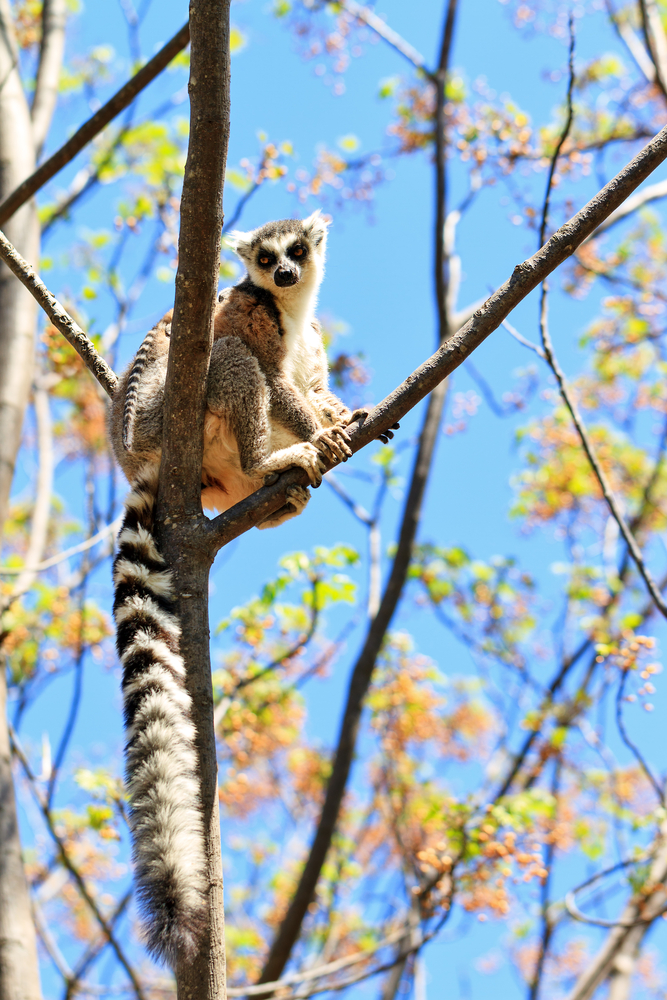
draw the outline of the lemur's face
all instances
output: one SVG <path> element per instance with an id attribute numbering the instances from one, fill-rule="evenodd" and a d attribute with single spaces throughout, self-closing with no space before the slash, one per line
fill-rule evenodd
<path id="1" fill-rule="evenodd" d="M 233 232 L 228 240 L 244 264 L 253 283 L 270 291 L 277 296 L 291 294 L 288 290 L 300 285 L 312 287 L 313 283 L 318 284 L 322 277 L 326 245 L 327 225 L 318 211 L 304 220 L 283 220 L 269 223 L 249 233 Z"/>

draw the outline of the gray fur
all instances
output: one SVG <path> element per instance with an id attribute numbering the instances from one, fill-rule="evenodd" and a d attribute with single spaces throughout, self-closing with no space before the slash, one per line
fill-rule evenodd
<path id="1" fill-rule="evenodd" d="M 110 433 L 115 456 L 131 484 L 114 570 L 117 647 L 123 668 L 126 735 L 126 770 L 137 890 L 145 919 L 147 943 L 153 954 L 172 963 L 193 958 L 207 921 L 206 860 L 194 725 L 179 646 L 180 625 L 175 614 L 172 579 L 153 538 L 153 514 L 161 452 L 163 408 L 171 318 L 170 311 L 147 335 L 132 364 L 121 377 L 111 406 Z M 324 268 L 327 226 L 317 212 L 306 220 L 276 221 L 247 234 L 234 234 L 235 248 L 248 270 L 247 278 L 221 294 L 214 317 L 214 339 L 209 368 L 201 481 L 203 508 L 225 510 L 260 488 L 266 480 L 294 465 L 305 469 L 312 485 L 319 485 L 327 459 L 345 460 L 351 453 L 346 427 L 351 413 L 328 389 L 326 359 L 314 311 Z M 301 513 L 309 499 L 308 489 L 295 485 L 288 490 L 288 502 L 258 527 L 274 527 Z M 263 270 L 256 256 L 264 250 L 276 264 Z"/>

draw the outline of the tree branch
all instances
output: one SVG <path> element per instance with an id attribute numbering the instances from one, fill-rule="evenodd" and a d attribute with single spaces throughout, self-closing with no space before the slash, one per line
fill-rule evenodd
<path id="1" fill-rule="evenodd" d="M 427 66 L 424 59 L 418 51 L 390 27 L 369 8 L 365 7 L 353 0 L 340 0 L 339 6 L 358 20 L 364 23 L 370 28 L 416 68 L 432 78 L 432 72 Z"/>
<path id="2" fill-rule="evenodd" d="M 145 87 L 162 72 L 175 56 L 187 46 L 190 36 L 189 24 L 185 24 L 163 48 L 74 134 L 70 139 L 12 192 L 0 205 L 0 225 L 4 224 L 11 216 L 72 159 L 122 111 L 126 108 Z"/>
<path id="3" fill-rule="evenodd" d="M 53 324 L 77 352 L 107 394 L 112 397 L 117 384 L 117 378 L 115 374 L 96 350 L 89 338 L 46 287 L 32 266 L 25 260 L 0 230 L 0 257 L 27 289 L 49 317 Z"/>
<path id="4" fill-rule="evenodd" d="M 31 113 L 36 159 L 40 154 L 49 130 L 56 104 L 65 44 L 65 32 L 67 7 L 66 0 L 44 0 L 42 15 L 42 34 L 34 97 Z"/>
<path id="5" fill-rule="evenodd" d="M 647 187 L 630 198 L 614 212 L 608 218 L 588 239 L 595 239 L 614 225 L 652 201 L 658 200 L 667 196 L 667 181 L 662 181 Z"/>
<path id="6" fill-rule="evenodd" d="M 636 952 L 652 921 L 658 917 L 663 910 L 667 901 L 667 891 L 664 886 L 664 882 L 667 877 L 667 845 L 664 827 L 662 833 L 662 842 L 658 849 L 645 886 L 632 896 L 626 905 L 616 926 L 611 929 L 605 942 L 593 960 L 579 978 L 566 1000 L 591 1000 L 596 990 L 606 979 L 615 973 L 617 956 L 627 951 L 628 945 L 632 953 Z"/>

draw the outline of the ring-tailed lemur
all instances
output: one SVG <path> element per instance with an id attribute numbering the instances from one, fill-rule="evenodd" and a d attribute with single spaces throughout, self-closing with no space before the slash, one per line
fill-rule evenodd
<path id="1" fill-rule="evenodd" d="M 114 452 L 131 485 L 114 568 L 117 647 L 122 666 L 126 733 L 126 769 L 138 897 L 145 917 L 147 945 L 153 954 L 171 962 L 192 957 L 206 920 L 205 858 L 194 729 L 179 644 L 180 628 L 175 612 L 171 574 L 153 539 L 153 519 L 161 450 L 163 406 L 171 317 L 169 312 L 146 337 L 132 364 L 121 378 L 112 403 L 110 429 Z M 304 467 L 313 486 L 319 485 L 327 460 L 345 460 L 351 453 L 346 427 L 353 414 L 328 390 L 326 357 L 314 311 L 324 268 L 327 226 L 318 211 L 305 220 L 272 222 L 250 233 L 233 233 L 234 249 L 248 269 L 245 279 L 220 295 L 214 318 L 214 338 L 208 379 L 202 475 L 202 505 L 222 511 L 254 492 L 269 478 L 291 466 Z M 288 491 L 289 502 L 259 527 L 275 526 L 303 511 L 309 497 L 308 489 L 296 485 Z"/>

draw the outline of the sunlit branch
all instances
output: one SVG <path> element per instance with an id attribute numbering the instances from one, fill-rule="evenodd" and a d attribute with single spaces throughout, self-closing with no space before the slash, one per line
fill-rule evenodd
<path id="1" fill-rule="evenodd" d="M 626 46 L 646 80 L 650 83 L 655 82 L 655 68 L 649 55 L 628 20 L 618 14 L 614 9 L 610 0 L 606 0 L 607 12 L 617 33 Z"/>
<path id="2" fill-rule="evenodd" d="M 405 939 L 406 933 L 410 935 L 411 941 L 396 961 L 400 961 L 408 954 L 422 947 L 432 935 L 420 935 L 416 943 L 413 938 L 411 922 L 407 918 L 399 929 L 387 935 L 371 948 L 366 951 L 348 956 L 303 972 L 291 974 L 276 981 L 245 987 L 228 987 L 227 992 L 229 997 L 259 997 L 268 991 L 272 992 L 320 979 L 367 961 L 384 948 Z M 291 995 L 303 997 L 312 995 L 316 992 L 339 989 L 351 982 L 356 982 L 392 968 L 395 961 L 370 970 L 365 970 L 360 977 L 344 983 L 321 984 L 311 992 L 285 994 L 285 1000 L 290 1000 Z"/>
<path id="3" fill-rule="evenodd" d="M 592 961 L 587 966 L 565 1000 L 590 1000 L 598 988 L 613 972 L 616 958 L 633 936 L 640 942 L 648 927 L 664 911 L 667 900 L 667 891 L 664 886 L 664 882 L 667 877 L 667 844 L 665 840 L 664 824 L 661 832 L 659 845 L 646 883 L 633 895 L 626 905 L 620 918 L 610 930 L 606 940 Z M 572 915 L 577 911 L 576 902 L 569 896 L 565 899 L 569 909 L 574 904 Z"/>
<path id="4" fill-rule="evenodd" d="M 501 325 L 506 329 L 515 340 L 535 353 L 543 360 L 545 360 L 545 356 L 543 350 L 536 344 L 524 337 L 506 320 L 504 320 Z"/>
<path id="5" fill-rule="evenodd" d="M 614 225 L 621 221 L 651 202 L 667 197 L 667 181 L 662 181 L 644 188 L 631 197 L 613 213 L 607 219 L 588 239 L 595 239 Z"/>
<path id="6" fill-rule="evenodd" d="M 358 20 L 364 23 L 416 68 L 420 70 L 430 77 L 434 75 L 419 52 L 389 26 L 369 8 L 361 5 L 354 0 L 340 0 L 338 5 Z"/>
<path id="7" fill-rule="evenodd" d="M 37 781 L 18 737 L 12 725 L 8 723 L 13 750 L 20 762 L 33 794 L 51 836 L 57 846 L 60 859 L 63 865 L 73 878 L 81 895 L 86 902 L 115 953 L 118 960 L 130 978 L 137 1000 L 145 1000 L 145 995 L 135 971 L 125 955 L 122 947 L 108 922 L 102 914 L 95 899 L 91 894 L 80 872 L 70 857 L 64 841 L 57 831 L 53 815 L 42 793 L 38 787 Z"/>
<path id="8" fill-rule="evenodd" d="M 114 521 L 107 525 L 90 538 L 36 565 L 28 565 L 20 568 L 0 567 L 0 575 L 17 575 L 24 572 L 37 573 L 47 570 L 95 546 L 118 531 L 122 523 L 123 515 L 119 515 Z"/>
<path id="9" fill-rule="evenodd" d="M 664 97 L 667 97 L 667 40 L 658 9 L 655 0 L 639 0 L 639 7 L 641 15 L 645 43 L 655 69 L 655 81 L 658 85 Z"/>
<path id="10" fill-rule="evenodd" d="M 0 257 L 33 296 L 45 312 L 53 324 L 77 352 L 84 362 L 86 366 L 109 396 L 113 396 L 118 381 L 115 374 L 96 350 L 92 342 L 39 278 L 33 266 L 24 260 L 2 232 L 0 232 Z"/>
<path id="11" fill-rule="evenodd" d="M 10 194 L 0 206 L 0 225 L 4 224 L 14 213 L 67 164 L 121 112 L 127 107 L 146 86 L 162 72 L 175 56 L 187 46 L 190 36 L 189 24 L 185 24 L 176 34 L 157 54 L 84 124 L 76 132 L 66 143 Z"/>
<path id="12" fill-rule="evenodd" d="M 45 0 L 42 10 L 42 34 L 31 115 L 36 154 L 39 157 L 50 127 L 57 100 L 65 43 L 65 33 L 67 10 L 66 0 Z"/>

